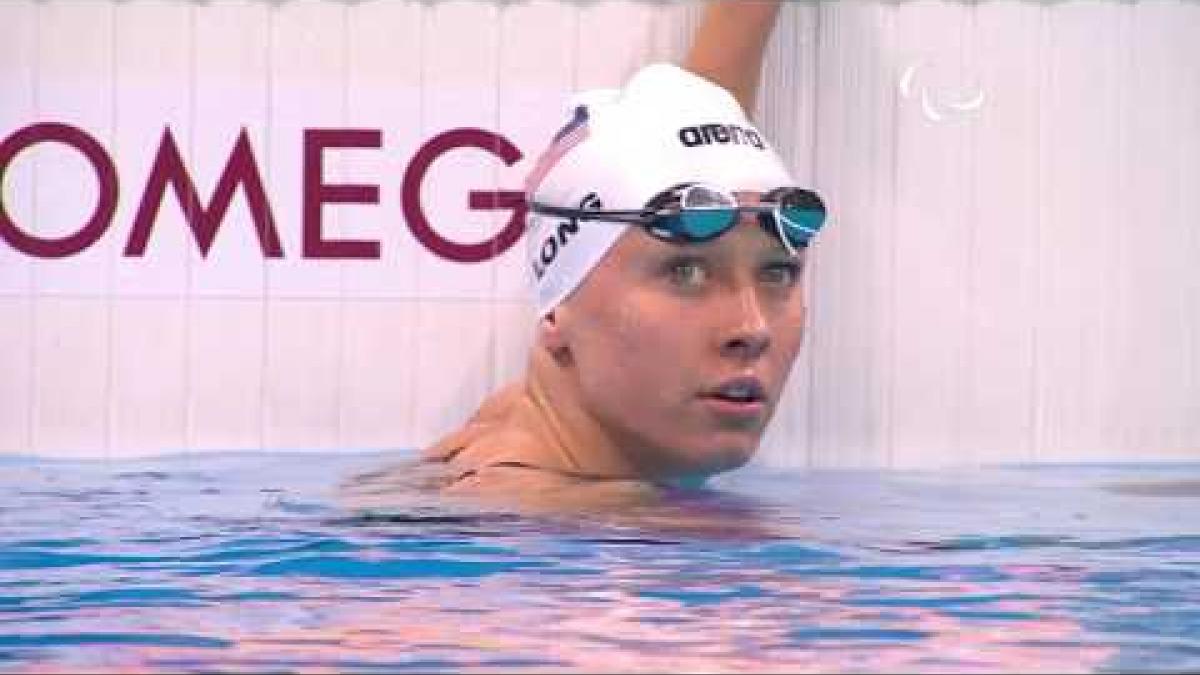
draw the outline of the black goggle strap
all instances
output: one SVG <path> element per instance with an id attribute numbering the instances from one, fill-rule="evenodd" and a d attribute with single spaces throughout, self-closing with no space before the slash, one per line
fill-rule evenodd
<path id="1" fill-rule="evenodd" d="M 647 224 L 658 216 L 655 212 L 644 210 L 613 210 L 583 209 L 542 204 L 537 202 L 529 202 L 528 206 L 530 211 L 538 214 L 580 220 L 606 222 L 615 222 L 642 225 Z"/>

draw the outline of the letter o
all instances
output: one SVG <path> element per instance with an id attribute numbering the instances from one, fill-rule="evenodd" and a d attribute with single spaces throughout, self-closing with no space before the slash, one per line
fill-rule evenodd
<path id="1" fill-rule="evenodd" d="M 5 174 L 15 156 L 25 149 L 42 142 L 59 142 L 72 147 L 83 155 L 95 171 L 99 187 L 99 194 L 95 208 L 87 223 L 77 233 L 58 239 L 45 239 L 33 236 L 20 229 L 10 216 L 0 197 L 0 237 L 18 251 L 38 258 L 60 258 L 70 256 L 85 250 L 103 235 L 109 226 L 117 205 L 119 185 L 115 165 L 102 146 L 91 136 L 77 127 L 55 123 L 40 123 L 23 128 L 0 142 L 0 188 L 2 188 Z"/>
<path id="2" fill-rule="evenodd" d="M 540 253 L 540 259 L 543 266 L 548 266 L 554 259 L 557 255 L 559 249 L 557 241 L 553 236 L 544 240 Z"/>

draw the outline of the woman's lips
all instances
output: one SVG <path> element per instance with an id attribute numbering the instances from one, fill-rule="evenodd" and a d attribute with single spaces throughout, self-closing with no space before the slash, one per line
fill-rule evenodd
<path id="1" fill-rule="evenodd" d="M 703 401 L 705 406 L 713 413 L 720 417 L 741 420 L 757 420 L 764 414 L 766 407 L 765 402 L 759 401 L 742 402 L 727 400 L 715 397 L 706 397 Z"/>
<path id="2" fill-rule="evenodd" d="M 728 379 L 715 386 L 704 391 L 701 397 L 704 405 L 712 412 L 720 417 L 738 420 L 757 420 L 764 414 L 767 406 L 766 388 L 759 379 L 751 376 L 741 376 Z"/>

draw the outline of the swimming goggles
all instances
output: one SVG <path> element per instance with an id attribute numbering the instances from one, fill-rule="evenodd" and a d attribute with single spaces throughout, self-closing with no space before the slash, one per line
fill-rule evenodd
<path id="1" fill-rule="evenodd" d="M 821 198 L 814 192 L 796 187 L 778 188 L 765 193 L 757 205 L 741 205 L 729 190 L 699 183 L 676 186 L 654 197 L 641 210 L 613 210 L 561 207 L 530 201 L 529 206 L 531 212 L 583 221 L 605 221 L 640 225 L 657 238 L 677 243 L 698 243 L 713 240 L 728 231 L 739 222 L 742 213 L 756 214 L 763 228 L 779 239 L 790 254 L 797 255 L 799 250 L 806 247 L 825 222 L 826 210 Z M 595 203 L 594 195 L 589 195 L 584 204 Z"/>

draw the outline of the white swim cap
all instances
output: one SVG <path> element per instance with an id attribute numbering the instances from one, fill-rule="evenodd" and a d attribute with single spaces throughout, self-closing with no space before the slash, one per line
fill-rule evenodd
<path id="1" fill-rule="evenodd" d="M 553 206 L 574 208 L 641 209 L 653 196 L 682 183 L 702 182 L 734 191 L 761 191 L 796 185 L 777 154 L 747 119 L 737 100 L 724 89 L 699 76 L 671 64 L 656 64 L 641 68 L 622 90 L 602 90 L 583 93 L 571 100 L 571 121 L 558 133 L 526 179 L 526 199 Z M 528 247 L 535 280 L 539 315 L 545 316 L 579 286 L 628 226 L 613 222 L 589 221 L 581 222 L 529 212 L 527 224 Z"/>

